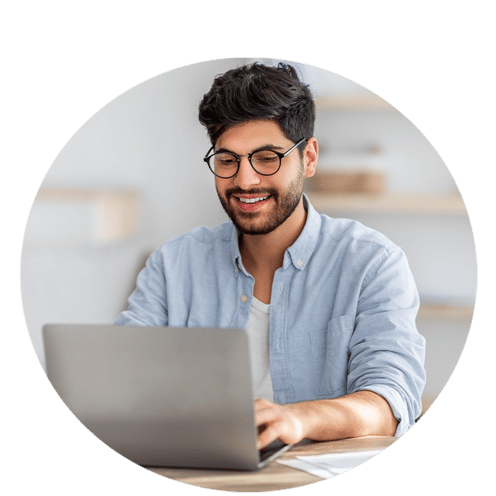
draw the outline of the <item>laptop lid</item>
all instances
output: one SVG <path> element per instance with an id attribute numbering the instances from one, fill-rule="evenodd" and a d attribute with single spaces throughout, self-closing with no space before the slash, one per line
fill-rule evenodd
<path id="1" fill-rule="evenodd" d="M 247 336 L 243 330 L 225 329 L 150 327 L 103 325 L 58 325 L 45 325 L 43 330 L 48 378 L 61 398 L 80 421 L 101 440 L 116 451 L 134 462 L 144 466 L 187 467 L 254 470 L 269 461 L 263 462 L 256 447 L 256 434 Z M 273 458 L 279 453 L 272 453 L 269 459 Z"/>

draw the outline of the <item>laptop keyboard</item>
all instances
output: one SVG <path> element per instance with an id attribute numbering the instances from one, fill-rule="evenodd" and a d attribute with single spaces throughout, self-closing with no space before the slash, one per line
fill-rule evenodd
<path id="1" fill-rule="evenodd" d="M 259 451 L 260 453 L 260 461 L 264 461 L 265 460 L 277 452 L 286 445 L 282 442 L 279 440 L 275 440 L 270 444 Z"/>

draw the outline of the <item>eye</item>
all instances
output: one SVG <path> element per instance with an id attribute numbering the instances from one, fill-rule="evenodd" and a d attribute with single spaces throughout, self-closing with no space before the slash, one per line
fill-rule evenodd
<path id="1" fill-rule="evenodd" d="M 266 151 L 262 151 L 258 152 L 253 155 L 253 160 L 258 163 L 263 164 L 270 165 L 268 164 L 278 163 L 279 159 L 279 157 L 275 152 L 268 150 Z"/>
<path id="2" fill-rule="evenodd" d="M 223 167 L 227 167 L 237 165 L 237 159 L 233 155 L 226 153 L 220 153 L 214 155 L 214 162 L 215 166 Z"/>

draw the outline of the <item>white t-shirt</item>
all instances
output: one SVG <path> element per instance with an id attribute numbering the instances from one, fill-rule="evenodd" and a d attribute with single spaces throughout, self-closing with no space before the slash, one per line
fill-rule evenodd
<path id="1" fill-rule="evenodd" d="M 269 363 L 269 316 L 270 304 L 265 304 L 254 297 L 253 296 L 250 313 L 246 327 L 250 353 L 251 370 L 254 398 L 264 398 L 273 402 L 273 391 Z"/>

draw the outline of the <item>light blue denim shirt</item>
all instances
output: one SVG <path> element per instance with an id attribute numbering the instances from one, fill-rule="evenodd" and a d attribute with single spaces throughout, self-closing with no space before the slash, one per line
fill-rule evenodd
<path id="1" fill-rule="evenodd" d="M 317 213 L 305 196 L 308 212 L 306 224 L 300 236 L 284 255 L 283 265 L 274 274 L 270 304 L 269 351 L 270 369 L 275 401 L 280 404 L 337 397 L 360 390 L 373 391 L 387 400 L 399 422 L 396 435 L 403 435 L 421 413 L 421 395 L 425 382 L 424 360 L 425 340 L 416 330 L 415 320 L 419 304 L 418 293 L 404 253 L 383 235 L 352 220 L 331 218 Z M 150 326 L 244 328 L 249 316 L 255 280 L 243 267 L 238 245 L 238 234 L 232 222 L 226 222 L 214 229 L 199 227 L 166 243 L 152 254 L 138 277 L 136 288 L 130 297 L 128 309 L 119 315 L 116 324 Z"/>

